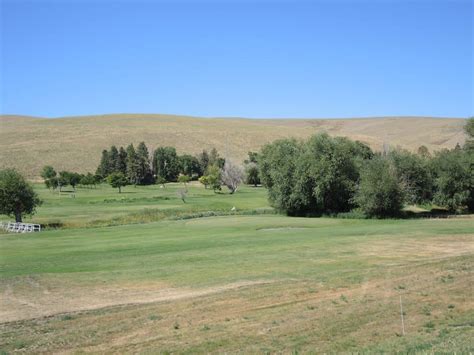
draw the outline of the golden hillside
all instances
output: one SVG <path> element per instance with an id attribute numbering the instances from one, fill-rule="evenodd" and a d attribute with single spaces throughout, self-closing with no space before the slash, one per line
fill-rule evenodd
<path id="1" fill-rule="evenodd" d="M 221 154 L 238 161 L 242 161 L 249 150 L 257 150 L 264 144 L 283 137 L 306 137 L 317 132 L 325 132 L 337 136 L 345 136 L 368 143 L 372 148 L 379 150 L 384 143 L 394 147 L 398 146 L 414 151 L 421 145 L 426 145 L 431 151 L 454 147 L 458 141 L 461 145 L 465 139 L 463 132 L 464 119 L 453 118 L 404 117 L 359 118 L 349 119 L 252 119 L 230 118 L 204 118 L 168 115 L 148 114 L 115 114 L 110 115 L 71 117 L 51 119 L 6 115 L 0 117 L 0 167 L 14 167 L 31 178 L 37 177 L 43 165 L 52 165 L 58 170 L 69 170 L 81 172 L 89 171 L 94 172 L 100 159 L 101 151 L 114 144 L 118 146 L 145 141 L 151 151 L 159 146 L 175 146 L 179 153 L 197 153 L 203 149 L 217 148 Z"/>

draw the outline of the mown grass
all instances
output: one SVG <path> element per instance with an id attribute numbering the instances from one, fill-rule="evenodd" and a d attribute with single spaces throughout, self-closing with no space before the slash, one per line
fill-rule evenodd
<path id="1" fill-rule="evenodd" d="M 251 215 L 256 211 L 268 211 L 265 189 L 244 187 L 235 194 L 215 194 L 198 186 L 189 186 L 189 199 L 185 205 L 176 195 L 179 184 L 172 184 L 163 189 L 158 186 L 124 188 L 129 194 L 120 194 L 105 185 L 95 190 L 79 189 L 74 197 L 50 193 L 40 185 L 35 186 L 45 201 L 32 220 L 42 222 L 57 221 L 68 227 L 34 234 L 0 234 L 0 313 L 5 318 L 0 325 L 0 350 L 7 352 L 111 352 L 122 353 L 151 352 L 193 353 L 252 352 L 436 352 L 472 352 L 474 305 L 472 301 L 472 270 L 474 266 L 474 225 L 473 218 L 384 220 L 321 218 L 292 218 L 274 214 Z M 402 294 L 407 334 L 401 336 L 399 298 Z M 228 214 L 234 206 L 241 215 L 215 216 L 210 212 Z"/>
<path id="2" fill-rule="evenodd" d="M 75 192 L 70 188 L 65 188 L 61 194 L 57 191 L 53 192 L 45 188 L 44 184 L 34 184 L 35 189 L 39 194 L 43 202 L 34 216 L 25 218 L 24 222 L 31 222 L 43 224 L 47 228 L 93 227 L 135 223 L 146 223 L 168 218 L 187 218 L 195 216 L 239 214 L 240 213 L 271 213 L 266 196 L 266 189 L 242 186 L 236 194 L 230 195 L 225 188 L 220 192 L 216 193 L 209 189 L 205 189 L 201 184 L 194 182 L 187 186 L 188 193 L 185 204 L 177 194 L 178 190 L 184 188 L 182 184 L 174 183 L 166 184 L 164 189 L 160 185 L 140 186 L 126 186 L 121 193 L 106 184 L 100 185 L 96 188 L 77 188 Z M 12 220 L 6 216 L 0 216 L 0 220 Z"/>

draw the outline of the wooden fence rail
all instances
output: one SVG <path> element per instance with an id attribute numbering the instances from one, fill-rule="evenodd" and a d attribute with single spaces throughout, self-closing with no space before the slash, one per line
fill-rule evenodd
<path id="1" fill-rule="evenodd" d="M 24 223 L 6 222 L 0 222 L 0 227 L 5 230 L 9 232 L 22 233 L 36 232 L 40 232 L 41 230 L 41 225 L 39 224 Z"/>

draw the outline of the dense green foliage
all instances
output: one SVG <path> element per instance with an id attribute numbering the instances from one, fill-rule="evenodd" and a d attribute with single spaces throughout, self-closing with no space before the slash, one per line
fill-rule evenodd
<path id="1" fill-rule="evenodd" d="M 267 145 L 263 149 L 260 157 L 261 177 L 263 183 L 269 190 L 269 199 L 274 206 L 290 215 L 312 215 L 324 213 L 332 213 L 348 211 L 354 207 L 352 201 L 356 188 L 359 176 L 359 166 L 369 155 L 370 150 L 360 143 L 353 142 L 345 138 L 332 138 L 326 134 L 314 136 L 306 141 L 298 141 L 291 139 L 280 140 Z"/>
<path id="2" fill-rule="evenodd" d="M 402 186 L 404 194 L 404 201 L 408 204 L 420 204 L 428 202 L 432 199 L 433 187 L 433 181 L 429 163 L 431 162 L 422 156 L 403 150 L 396 150 L 389 153 L 389 159 L 393 165 L 398 179 Z"/>
<path id="3" fill-rule="evenodd" d="M 16 222 L 22 222 L 23 216 L 26 215 L 31 215 L 35 213 L 36 207 L 40 205 L 42 202 L 35 191 L 33 189 L 32 185 L 27 182 L 22 175 L 12 169 L 0 170 L 0 214 L 3 214 L 15 217 Z"/>
<path id="4" fill-rule="evenodd" d="M 155 176 L 164 178 L 167 181 L 176 181 L 180 171 L 179 161 L 178 156 L 174 147 L 159 147 L 154 151 L 153 156 L 153 173 Z"/>
<path id="5" fill-rule="evenodd" d="M 467 206 L 470 211 L 474 211 L 474 152 L 471 150 L 464 150 L 455 149 L 451 150 L 445 150 L 437 153 L 432 162 L 433 171 L 435 176 L 434 181 L 435 186 L 434 201 L 438 205 L 446 207 L 451 211 L 455 211 L 463 206 Z"/>
<path id="6" fill-rule="evenodd" d="M 432 157 L 426 147 L 421 147 L 417 155 L 401 149 L 382 154 L 374 154 L 367 145 L 342 138 L 332 138 L 325 134 L 316 135 L 305 141 L 299 141 L 292 139 L 283 139 L 264 146 L 258 159 L 259 176 L 263 184 L 268 188 L 269 200 L 274 207 L 290 215 L 314 215 L 339 213 L 358 208 L 370 217 L 386 217 L 399 215 L 404 205 L 429 204 L 434 203 L 453 212 L 474 209 L 474 151 L 471 147 L 469 138 L 463 148 L 458 144 L 454 149 L 438 152 Z M 247 181 L 258 173 L 256 168 L 247 163 Z M 469 120 L 466 129 L 467 134 L 472 124 Z"/>
<path id="7" fill-rule="evenodd" d="M 394 216 L 399 214 L 403 205 L 403 200 L 404 196 L 401 184 L 397 175 L 397 169 L 391 161 L 382 157 L 376 157 L 371 160 L 366 161 L 360 172 L 360 180 L 357 192 L 354 198 L 356 203 L 366 215 L 380 218 Z"/>
<path id="8" fill-rule="evenodd" d="M 260 184 L 261 182 L 260 175 L 260 171 L 258 163 L 258 156 L 259 156 L 257 152 L 248 152 L 248 156 L 249 158 L 244 161 L 245 167 L 245 181 L 247 184 L 256 186 Z"/>
<path id="9" fill-rule="evenodd" d="M 103 150 L 101 160 L 96 172 L 96 174 L 100 176 L 104 179 L 112 173 L 122 173 L 128 179 L 129 183 L 136 185 L 144 185 L 153 183 L 154 181 L 151 170 L 150 163 L 149 152 L 144 142 L 140 142 L 136 150 L 132 143 L 125 149 L 121 146 L 118 150 L 114 145 L 108 150 Z"/>
<path id="10" fill-rule="evenodd" d="M 126 177 L 122 172 L 114 172 L 107 177 L 107 182 L 114 188 L 118 188 L 119 192 L 120 194 L 121 192 L 121 188 L 129 184 L 129 181 Z"/>

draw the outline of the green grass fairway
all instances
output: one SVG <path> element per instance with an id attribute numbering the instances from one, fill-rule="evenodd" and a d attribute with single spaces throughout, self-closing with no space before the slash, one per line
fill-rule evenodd
<path id="1" fill-rule="evenodd" d="M 0 348 L 6 352 L 163 352 L 266 352 L 413 351 L 472 352 L 474 332 L 473 282 L 474 220 L 470 218 L 419 220 L 348 220 L 328 218 L 292 218 L 276 215 L 228 216 L 179 220 L 163 220 L 154 223 L 52 230 L 37 234 L 0 236 L 0 283 L 2 295 L 0 302 Z M 235 205 L 246 200 L 247 192 L 252 208 L 265 207 L 265 200 L 244 188 L 234 196 L 216 195 L 216 204 Z M 38 218 L 61 213 L 61 209 L 46 205 L 39 211 Z M 406 335 L 401 335 L 399 295 L 403 300 Z M 90 221 L 95 204 L 79 204 Z M 212 200 L 214 195 L 196 196 L 195 206 L 200 198 Z M 89 201 L 105 199 L 92 193 Z M 77 204 L 79 197 L 63 203 Z"/>
<path id="2" fill-rule="evenodd" d="M 185 188 L 182 184 L 174 183 L 166 184 L 164 189 L 158 185 L 144 186 L 128 186 L 122 189 L 122 194 L 105 183 L 95 188 L 77 188 L 75 193 L 69 185 L 61 193 L 49 191 L 43 184 L 35 184 L 35 188 L 44 202 L 42 206 L 38 208 L 37 214 L 30 218 L 25 218 L 25 222 L 31 222 L 49 225 L 60 225 L 64 227 L 79 227 L 102 226 L 135 223 L 141 223 L 182 216 L 190 216 L 199 212 L 213 211 L 217 214 L 229 214 L 234 206 L 237 210 L 236 213 L 247 212 L 254 212 L 259 213 L 270 212 L 265 189 L 242 186 L 236 194 L 230 195 L 225 187 L 221 193 L 216 193 L 197 182 L 193 182 L 187 185 L 188 195 L 185 204 L 178 196 L 178 190 Z M 5 216 L 0 216 L 0 220 L 12 220 Z"/>

